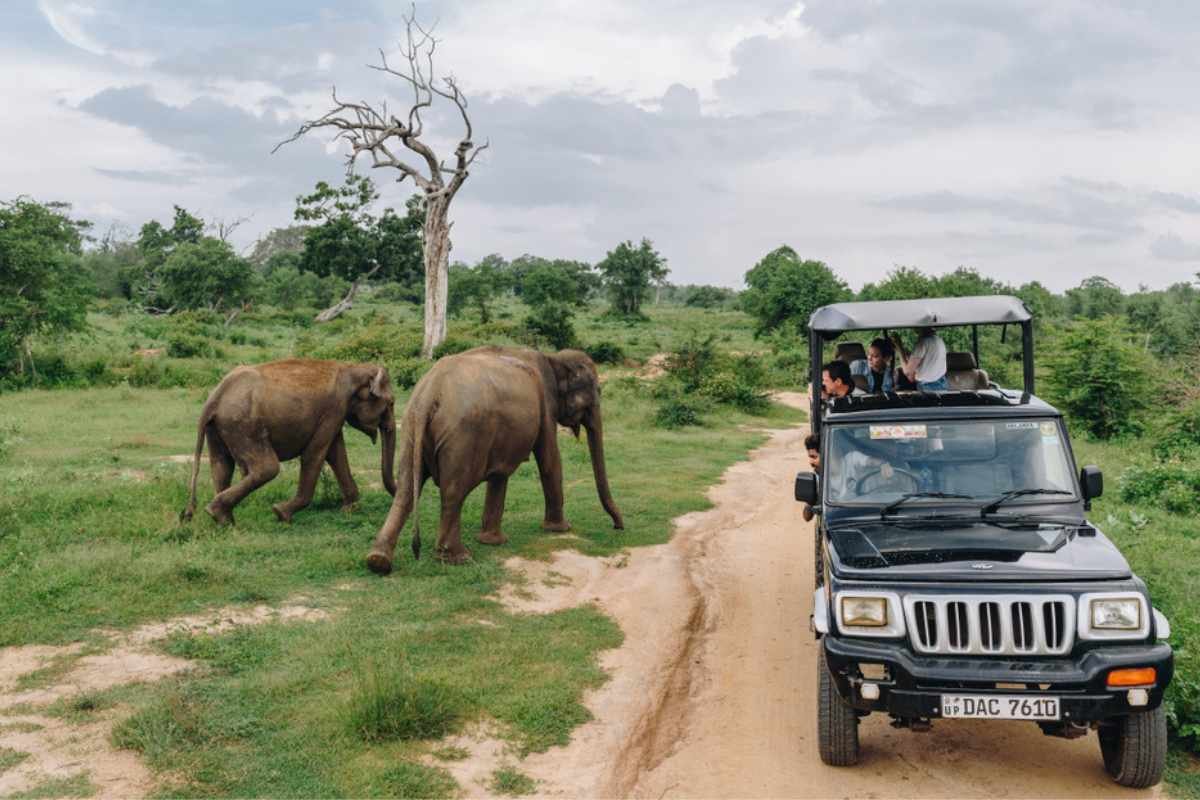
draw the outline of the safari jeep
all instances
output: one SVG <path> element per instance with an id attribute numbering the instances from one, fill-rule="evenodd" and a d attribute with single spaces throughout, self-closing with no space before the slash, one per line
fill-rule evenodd
<path id="1" fill-rule="evenodd" d="M 1033 395 L 1033 340 L 1030 314 L 1016 297 L 977 298 L 836 304 L 819 309 L 810 319 L 810 351 L 813 367 L 813 426 L 821 438 L 821 472 L 797 475 L 794 496 L 818 511 L 813 628 L 819 639 L 819 751 L 825 764 L 849 767 L 859 758 L 858 719 L 876 711 L 890 714 L 895 726 L 927 731 L 936 719 L 957 718 L 1034 722 L 1048 735 L 1075 738 L 1096 730 L 1105 769 L 1119 785 L 1147 788 L 1161 780 L 1168 735 L 1162 698 L 1174 670 L 1168 623 L 1118 549 L 1084 514 L 1102 491 L 1102 475 L 1094 465 L 1077 469 L 1062 414 Z M 847 397 L 826 405 L 819 400 L 824 342 L 852 331 L 887 331 L 927 326 L 970 328 L 973 352 L 948 355 L 950 392 L 903 392 Z M 978 325 L 1020 326 L 1024 353 L 1024 391 L 1001 389 L 978 368 Z M 861 344 L 842 342 L 838 357 L 861 353 Z"/>

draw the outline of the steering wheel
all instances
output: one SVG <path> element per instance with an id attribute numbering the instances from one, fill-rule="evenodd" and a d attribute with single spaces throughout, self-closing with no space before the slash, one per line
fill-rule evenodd
<path id="1" fill-rule="evenodd" d="M 907 491 L 917 491 L 920 485 L 920 481 L 918 477 L 908 470 L 896 467 L 892 467 L 893 473 L 892 477 L 884 479 L 883 485 L 889 484 L 898 476 L 903 476 L 912 482 L 911 488 Z M 864 487 L 870 479 L 882 473 L 882 467 L 878 467 L 861 476 L 857 481 L 855 485 L 855 492 L 857 496 L 861 496 L 867 493 L 864 489 Z"/>

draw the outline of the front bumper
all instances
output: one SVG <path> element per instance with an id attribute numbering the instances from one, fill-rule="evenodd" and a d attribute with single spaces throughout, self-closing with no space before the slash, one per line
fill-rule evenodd
<path id="1" fill-rule="evenodd" d="M 824 655 L 840 695 L 859 712 L 884 711 L 901 718 L 940 718 L 942 693 L 1054 695 L 1061 698 L 1063 721 L 1082 724 L 1126 715 L 1133 711 L 1152 710 L 1160 705 L 1164 691 L 1173 674 L 1173 655 L 1170 646 L 1164 643 L 1099 647 L 1075 657 L 1017 660 L 952 657 L 928 657 L 915 654 L 903 643 L 853 639 L 825 634 L 821 639 Z M 1156 667 L 1157 684 L 1149 690 L 1148 705 L 1130 707 L 1125 689 L 1109 690 L 1105 684 L 1109 670 L 1124 667 Z M 888 680 L 870 680 L 880 688 L 876 699 L 863 699 L 860 688 L 863 681 L 858 664 L 885 664 Z M 1027 689 L 997 688 L 996 684 L 1025 684 Z"/>

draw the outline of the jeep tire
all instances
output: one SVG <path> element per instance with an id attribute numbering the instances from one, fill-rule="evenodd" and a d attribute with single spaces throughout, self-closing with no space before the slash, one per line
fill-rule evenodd
<path id="1" fill-rule="evenodd" d="M 1167 721 L 1164 707 L 1160 705 L 1155 710 L 1136 712 L 1101 725 L 1098 732 L 1098 737 L 1106 771 L 1120 785 L 1132 788 L 1148 788 L 1160 782 L 1164 770 L 1167 748 Z"/>
<path id="2" fill-rule="evenodd" d="M 817 658 L 818 684 L 818 737 L 820 758 L 826 764 L 832 766 L 852 766 L 857 763 L 859 756 L 858 716 L 855 710 L 840 696 L 825 659 L 823 650 L 819 645 Z"/>

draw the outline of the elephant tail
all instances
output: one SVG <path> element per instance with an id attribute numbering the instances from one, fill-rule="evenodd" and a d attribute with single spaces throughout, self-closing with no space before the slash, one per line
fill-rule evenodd
<path id="1" fill-rule="evenodd" d="M 419 499 L 422 484 L 424 431 L 428 420 L 427 415 L 414 415 L 427 417 L 416 424 L 409 426 L 409 433 L 412 437 L 412 445 L 410 449 L 412 456 L 411 469 L 412 491 L 412 499 L 413 537 L 411 547 L 415 559 L 419 561 L 421 548 L 420 533 Z"/>
<path id="2" fill-rule="evenodd" d="M 198 425 L 197 437 L 193 459 L 188 505 L 180 515 L 180 522 L 186 522 L 192 520 L 196 506 L 196 497 L 200 464 L 205 442 L 206 429 L 211 419 L 210 403 L 206 403 L 201 415 Z"/>

